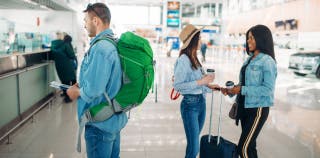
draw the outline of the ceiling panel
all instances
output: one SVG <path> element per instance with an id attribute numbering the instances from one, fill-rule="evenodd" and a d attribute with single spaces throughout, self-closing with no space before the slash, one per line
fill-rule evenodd
<path id="1" fill-rule="evenodd" d="M 58 3 L 51 0 L 0 0 L 0 9 L 22 9 L 41 10 L 50 10 L 67 11 L 71 11 L 71 9 L 62 3 Z"/>
<path id="2" fill-rule="evenodd" d="M 6 0 L 1 0 L 0 3 L 0 9 L 33 9 L 35 6 L 34 5 L 21 0 L 12 0 L 4 1 Z"/>
<path id="3" fill-rule="evenodd" d="M 153 5 L 159 6 L 163 5 L 163 2 L 167 1 L 165 0 L 99 0 L 96 2 L 102 2 L 113 5 L 142 5 L 155 6 Z M 192 3 L 196 4 L 209 3 L 219 2 L 223 2 L 223 0 L 181 0 L 181 3 Z M 87 3 L 90 1 L 86 0 L 79 0 L 83 3 Z M 69 0 L 72 1 L 80 1 L 78 0 Z M 173 1 L 175 0 L 171 0 Z"/>
<path id="4" fill-rule="evenodd" d="M 92 2 L 101 2 L 106 3 L 110 5 L 137 5 L 142 6 L 140 5 L 147 6 L 162 6 L 165 0 L 0 0 L 0 9 L 24 9 L 43 10 L 47 10 L 68 11 L 74 11 L 78 9 L 76 6 L 86 6 L 87 3 Z M 206 3 L 221 2 L 224 0 L 181 0 L 181 3 L 186 3 L 201 4 Z"/>

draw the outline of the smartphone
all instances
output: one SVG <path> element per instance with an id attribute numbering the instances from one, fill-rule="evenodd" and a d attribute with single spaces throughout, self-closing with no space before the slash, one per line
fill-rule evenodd
<path id="1" fill-rule="evenodd" d="M 50 81 L 50 86 L 57 89 L 66 90 L 71 86 L 63 84 L 62 84 L 58 82 L 54 81 L 52 81 L 51 83 Z"/>
<path id="2" fill-rule="evenodd" d="M 58 87 L 62 90 L 66 90 L 71 86 L 66 85 L 62 85 Z"/>
<path id="3" fill-rule="evenodd" d="M 218 87 L 215 87 L 214 90 L 216 90 L 220 91 L 222 89 Z"/>

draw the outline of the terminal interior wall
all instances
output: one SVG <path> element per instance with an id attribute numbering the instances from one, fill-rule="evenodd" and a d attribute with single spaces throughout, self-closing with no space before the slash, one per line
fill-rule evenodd
<path id="1" fill-rule="evenodd" d="M 319 16 L 320 0 L 298 0 L 278 5 L 272 6 L 268 8 L 250 11 L 233 15 L 229 15 L 225 17 L 223 17 L 224 21 L 224 26 L 226 27 L 226 31 L 230 33 L 243 33 L 252 26 L 259 24 L 264 24 L 271 28 L 272 31 L 276 31 L 275 26 L 275 21 L 293 19 L 298 19 L 298 32 L 315 32 L 319 31 L 320 25 L 320 20 L 314 20 L 320 18 L 316 17 Z"/>

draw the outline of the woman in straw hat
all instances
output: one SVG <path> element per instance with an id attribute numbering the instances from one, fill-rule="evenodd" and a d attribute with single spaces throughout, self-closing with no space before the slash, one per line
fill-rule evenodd
<path id="1" fill-rule="evenodd" d="M 215 88 L 220 86 L 216 85 L 209 85 L 214 79 L 214 75 L 205 75 L 202 66 L 197 57 L 197 51 L 200 47 L 200 31 L 202 31 L 189 23 L 180 33 L 179 37 L 183 44 L 181 48 L 179 56 L 174 66 L 174 81 L 173 85 L 175 89 L 183 95 L 183 97 L 180 108 L 186 136 L 187 139 L 186 158 L 196 158 L 199 151 L 199 135 L 201 131 L 204 124 L 206 111 L 205 93 L 210 92 Z"/>

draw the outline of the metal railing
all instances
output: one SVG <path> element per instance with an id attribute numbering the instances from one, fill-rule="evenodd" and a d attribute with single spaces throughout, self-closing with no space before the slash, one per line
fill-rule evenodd
<path id="1" fill-rule="evenodd" d="M 10 144 L 10 134 L 23 124 L 27 121 L 32 117 L 39 111 L 48 104 L 51 106 L 52 102 L 52 101 L 55 97 L 55 95 L 52 95 L 51 97 L 42 104 L 40 105 L 42 106 L 40 106 L 29 115 L 25 118 L 22 120 L 16 125 L 8 131 L 0 138 L 0 142 L 5 138 L 9 139 L 8 140 L 7 144 Z"/>

